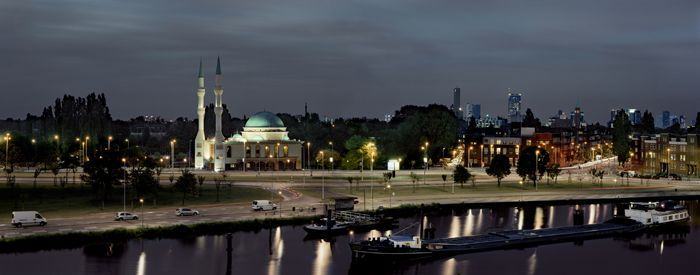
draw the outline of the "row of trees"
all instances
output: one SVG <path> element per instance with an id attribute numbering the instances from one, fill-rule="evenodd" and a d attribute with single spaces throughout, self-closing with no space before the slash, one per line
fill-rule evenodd
<path id="1" fill-rule="evenodd" d="M 533 147 L 526 147 L 520 154 L 518 160 L 518 166 L 515 172 L 524 180 L 528 179 L 533 182 L 533 186 L 537 187 L 537 181 L 541 179 L 546 175 L 548 180 L 552 179 L 555 183 L 561 171 L 558 164 L 549 164 L 549 155 L 546 150 L 532 146 Z M 501 180 L 511 174 L 511 165 L 507 156 L 503 155 L 497 155 L 493 157 L 489 166 L 486 170 L 487 175 L 491 176 L 497 179 L 498 187 L 501 187 Z M 464 166 L 458 164 L 453 173 L 454 182 L 462 184 L 474 178 Z M 443 180 L 447 179 L 443 175 Z"/>

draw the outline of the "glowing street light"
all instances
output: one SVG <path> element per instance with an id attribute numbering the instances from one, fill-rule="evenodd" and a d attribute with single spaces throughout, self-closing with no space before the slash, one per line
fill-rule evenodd
<path id="1" fill-rule="evenodd" d="M 170 141 L 171 151 L 171 157 L 170 155 L 171 163 L 171 169 L 174 168 L 174 160 L 175 162 L 174 153 L 174 146 L 176 142 L 176 140 L 174 139 Z"/>
<path id="2" fill-rule="evenodd" d="M 139 198 L 139 201 L 141 205 L 141 223 L 142 221 L 141 225 L 142 229 L 144 226 L 144 213 L 143 208 L 144 204 L 144 200 L 143 198 Z"/>
<path id="3" fill-rule="evenodd" d="M 5 134 L 4 140 L 6 144 L 5 161 L 5 168 L 9 167 L 8 166 L 9 161 L 9 144 L 11 139 L 11 135 L 8 133 Z"/>
<path id="4" fill-rule="evenodd" d="M 124 174 L 123 172 L 124 177 L 123 182 L 123 211 L 125 211 L 125 203 L 126 185 L 126 158 L 123 158 L 121 159 L 124 167 Z"/>

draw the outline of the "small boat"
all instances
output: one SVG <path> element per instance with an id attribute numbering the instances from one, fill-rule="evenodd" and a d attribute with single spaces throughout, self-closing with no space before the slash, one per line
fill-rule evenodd
<path id="1" fill-rule="evenodd" d="M 350 223 L 344 222 L 339 222 L 334 219 L 323 218 L 317 222 L 304 226 L 304 230 L 309 234 L 324 234 L 329 235 L 346 233 L 348 231 Z"/>
<path id="2" fill-rule="evenodd" d="M 686 207 L 683 206 L 672 200 L 665 200 L 667 201 L 655 202 L 630 202 L 628 208 L 624 210 L 624 215 L 628 218 L 636 221 L 648 227 L 653 227 L 670 224 L 685 222 L 690 218 Z"/>
<path id="3" fill-rule="evenodd" d="M 347 233 L 350 229 L 356 232 L 367 231 L 377 229 L 392 228 L 398 225 L 398 221 L 390 217 L 376 216 L 350 211 L 338 211 L 333 213 L 329 209 L 327 216 L 311 224 L 304 226 L 304 230 L 309 234 L 326 235 L 334 235 Z"/>

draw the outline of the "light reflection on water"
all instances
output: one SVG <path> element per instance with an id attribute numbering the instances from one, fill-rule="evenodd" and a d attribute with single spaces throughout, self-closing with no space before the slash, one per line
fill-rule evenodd
<path id="1" fill-rule="evenodd" d="M 327 242 L 321 239 L 316 245 L 315 258 L 313 264 L 313 274 L 316 275 L 328 274 L 328 268 L 331 258 L 331 243 Z"/>
<path id="2" fill-rule="evenodd" d="M 267 275 L 275 275 L 280 274 L 283 255 L 284 255 L 284 241 L 282 238 L 282 228 L 278 226 L 275 230 L 274 236 L 272 240 L 271 247 L 276 249 L 271 249 L 269 257 L 268 270 Z"/>
<path id="3" fill-rule="evenodd" d="M 392 233 L 416 222 L 417 216 L 400 219 L 401 226 L 391 231 L 353 232 L 349 235 L 325 239 L 305 240 L 305 233 L 300 226 L 286 226 L 252 232 L 240 232 L 233 234 L 232 274 L 383 274 L 603 274 L 612 274 L 621 268 L 635 274 L 688 273 L 686 268 L 700 261 L 696 251 L 700 244 L 699 226 L 690 226 L 684 231 L 642 235 L 631 239 L 611 238 L 554 244 L 530 248 L 469 254 L 417 263 L 374 265 L 351 265 L 351 255 L 348 242 Z M 226 270 L 226 238 L 222 236 L 205 236 L 189 240 L 146 240 L 88 250 L 61 250 L 19 254 L 0 254 L 0 274 L 15 274 L 14 266 L 23 266 L 29 274 L 221 274 Z M 561 205 L 557 206 L 536 206 L 460 209 L 438 216 L 426 216 L 422 221 L 436 228 L 436 237 L 452 237 L 518 228 L 529 229 L 571 225 L 574 206 Z M 599 223 L 611 218 L 616 208 L 609 204 L 580 205 L 587 223 Z M 697 219 L 697 201 L 687 204 L 692 218 Z M 400 234 L 418 234 L 418 225 Z M 39 256 L 43 265 L 28 264 L 36 261 Z M 613 265 L 620 268 L 609 269 Z"/>
<path id="4" fill-rule="evenodd" d="M 145 269 L 146 271 L 146 255 L 145 251 L 142 251 L 139 257 L 137 265 L 137 270 L 136 274 L 139 275 L 144 275 L 146 274 Z"/>

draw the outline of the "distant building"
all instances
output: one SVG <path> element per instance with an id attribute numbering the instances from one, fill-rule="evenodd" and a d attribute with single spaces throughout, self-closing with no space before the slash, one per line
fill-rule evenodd
<path id="1" fill-rule="evenodd" d="M 459 119 L 463 119 L 463 113 L 461 107 L 461 92 L 459 87 L 455 87 L 453 90 L 453 102 L 451 108 L 454 113 Z"/>
<path id="2" fill-rule="evenodd" d="M 522 94 L 520 93 L 511 93 L 509 88 L 508 99 L 508 117 L 511 122 L 522 122 L 521 108 Z"/>
<path id="3" fill-rule="evenodd" d="M 643 142 L 641 150 L 638 155 L 641 157 L 642 170 L 642 174 L 649 175 L 654 175 L 667 176 L 670 174 L 675 174 L 684 177 L 698 177 L 698 165 L 700 161 L 700 143 L 696 134 L 690 134 L 679 136 L 671 135 L 667 133 L 661 134 L 649 137 L 642 137 Z"/>
<path id="4" fill-rule="evenodd" d="M 682 129 L 686 129 L 687 128 L 685 116 L 684 115 L 680 115 L 678 119 L 680 126 Z"/>
<path id="5" fill-rule="evenodd" d="M 637 125 L 641 124 L 641 114 L 640 110 L 634 109 L 628 109 L 628 116 L 631 124 L 633 125 Z"/>
<path id="6" fill-rule="evenodd" d="M 583 118 L 584 114 L 581 111 L 580 107 L 577 106 L 573 112 L 571 114 L 572 127 L 577 128 L 581 128 L 583 123 Z"/>
<path id="7" fill-rule="evenodd" d="M 386 122 L 390 122 L 392 120 L 393 116 L 394 115 L 389 114 L 385 114 L 387 115 L 384 115 L 384 121 Z"/>
<path id="8" fill-rule="evenodd" d="M 488 114 L 484 116 L 477 120 L 477 127 L 480 128 L 500 128 L 504 127 L 507 123 L 507 119 L 500 117 L 493 117 Z"/>
<path id="9" fill-rule="evenodd" d="M 667 128 L 671 126 L 671 115 L 669 111 L 666 110 L 662 112 L 661 119 L 661 127 L 663 128 Z"/>
<path id="10" fill-rule="evenodd" d="M 477 120 L 481 119 L 481 115 L 480 104 L 467 103 L 465 109 L 465 118 L 468 120 L 473 117 Z"/>

